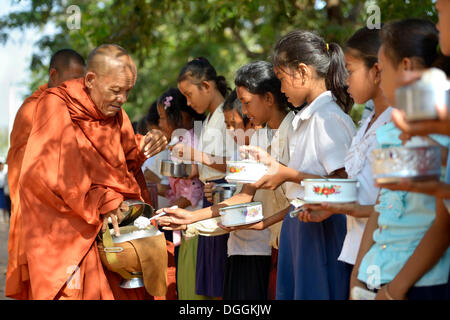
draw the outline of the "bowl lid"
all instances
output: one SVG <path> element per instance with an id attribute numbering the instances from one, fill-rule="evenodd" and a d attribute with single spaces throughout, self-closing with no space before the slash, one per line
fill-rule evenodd
<path id="1" fill-rule="evenodd" d="M 309 182 L 329 182 L 344 183 L 349 182 L 351 183 L 359 181 L 356 179 L 347 179 L 331 178 L 327 179 L 323 178 L 324 179 L 305 179 L 302 181 Z"/>
<path id="2" fill-rule="evenodd" d="M 262 205 L 262 202 L 258 201 L 254 202 L 244 203 L 241 204 L 233 205 L 225 207 L 219 209 L 219 212 L 225 211 L 229 209 L 244 208 L 258 205 Z"/>

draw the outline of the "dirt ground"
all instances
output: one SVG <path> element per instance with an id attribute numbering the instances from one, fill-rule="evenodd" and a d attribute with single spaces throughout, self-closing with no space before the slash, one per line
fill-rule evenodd
<path id="1" fill-rule="evenodd" d="M 10 299 L 5 297 L 5 288 L 6 274 L 8 258 L 7 244 L 8 240 L 9 230 L 9 224 L 4 222 L 2 217 L 0 215 L 0 300 L 8 300 Z"/>

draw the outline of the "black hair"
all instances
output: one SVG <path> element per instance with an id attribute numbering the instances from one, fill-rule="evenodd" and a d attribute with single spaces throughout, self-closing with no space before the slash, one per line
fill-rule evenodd
<path id="1" fill-rule="evenodd" d="M 144 115 L 139 121 L 137 121 L 135 129 L 136 133 L 143 135 L 146 135 L 148 131 L 147 123 L 147 119 Z"/>
<path id="2" fill-rule="evenodd" d="M 146 118 L 146 120 L 149 125 L 158 126 L 159 124 L 159 117 L 160 119 L 157 109 L 157 100 L 155 100 L 150 106 L 147 113 Z"/>
<path id="3" fill-rule="evenodd" d="M 299 64 L 303 63 L 314 68 L 318 76 L 325 79 L 327 89 L 331 91 L 336 99 L 337 103 L 347 114 L 353 105 L 353 101 L 347 91 L 346 80 L 348 74 L 345 65 L 345 61 L 343 52 L 340 46 L 335 43 L 331 43 L 327 44 L 322 38 L 313 32 L 302 30 L 297 30 L 288 33 L 278 41 L 275 47 L 273 57 L 273 63 L 275 67 L 286 67 L 290 69 L 297 69 Z"/>
<path id="4" fill-rule="evenodd" d="M 416 58 L 426 68 L 430 68 L 440 55 L 437 49 L 439 42 L 439 35 L 438 31 L 433 23 L 427 20 L 413 18 L 396 21 L 385 24 L 381 30 L 381 38 L 386 54 L 396 66 L 405 58 Z"/>
<path id="5" fill-rule="evenodd" d="M 292 107 L 284 93 L 281 92 L 281 83 L 274 73 L 273 66 L 270 62 L 262 61 L 255 61 L 243 66 L 237 70 L 235 78 L 235 87 L 243 87 L 248 91 L 253 94 L 263 95 L 269 92 L 273 95 L 278 108 L 286 110 Z"/>
<path id="6" fill-rule="evenodd" d="M 214 81 L 217 88 L 224 98 L 226 97 L 231 90 L 228 86 L 225 77 L 216 75 L 218 74 L 215 69 L 205 57 L 199 57 L 192 60 L 185 65 L 181 70 L 178 76 L 177 82 L 180 82 L 189 78 L 193 78 L 194 79 L 193 83 L 200 87 L 202 81 Z"/>
<path id="7" fill-rule="evenodd" d="M 359 59 L 363 60 L 367 68 L 370 69 L 378 62 L 378 51 L 381 45 L 380 29 L 375 28 L 371 29 L 364 27 L 358 30 L 350 37 L 346 43 L 345 50 L 347 52 Z"/>
<path id="8" fill-rule="evenodd" d="M 242 112 L 242 105 L 239 99 L 238 100 L 236 89 L 234 89 L 225 99 L 223 105 L 223 111 L 229 111 L 233 110 L 237 111 L 241 118 L 243 119 L 244 125 L 247 125 L 250 119 Z"/>
<path id="9" fill-rule="evenodd" d="M 77 63 L 81 65 L 81 66 L 85 66 L 85 61 L 83 57 L 77 52 L 75 50 L 69 49 L 61 49 L 53 54 L 50 60 L 49 70 L 50 69 L 56 69 L 57 72 L 61 72 L 65 69 L 67 69 L 72 61 Z"/>
<path id="10" fill-rule="evenodd" d="M 187 101 L 185 96 L 181 93 L 179 89 L 175 88 L 169 88 L 160 96 L 158 100 L 157 105 L 163 107 L 166 113 L 168 120 L 171 124 L 177 128 L 182 124 L 182 116 L 181 112 L 187 113 L 191 116 L 194 121 L 198 120 L 203 122 L 205 116 L 197 113 L 194 109 L 187 105 Z"/>

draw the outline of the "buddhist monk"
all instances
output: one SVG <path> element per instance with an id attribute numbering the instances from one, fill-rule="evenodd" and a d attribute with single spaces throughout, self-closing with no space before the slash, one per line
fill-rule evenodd
<path id="1" fill-rule="evenodd" d="M 10 138 L 10 147 L 7 158 L 8 168 L 8 180 L 12 205 L 8 246 L 8 254 L 9 252 L 5 295 L 15 299 L 28 299 L 28 272 L 25 258 L 22 247 L 20 244 L 21 220 L 19 193 L 17 187 L 24 153 L 31 130 L 32 118 L 38 98 L 46 89 L 55 87 L 67 80 L 76 78 L 80 78 L 84 76 L 85 62 L 82 56 L 72 49 L 62 49 L 53 54 L 50 61 L 48 83 L 39 87 L 31 96 L 26 99 L 17 112 L 14 122 Z"/>
<path id="2" fill-rule="evenodd" d="M 138 199 L 150 201 L 141 167 L 146 158 L 160 152 L 168 144 L 163 132 L 152 130 L 145 136 L 135 135 L 130 120 L 122 107 L 136 82 L 136 67 L 126 50 L 117 45 L 107 44 L 93 50 L 87 60 L 87 69 L 84 78 L 67 81 L 57 87 L 46 90 L 38 99 L 30 135 L 23 160 L 19 181 L 20 202 L 23 219 L 22 228 L 24 247 L 29 273 L 31 299 L 115 299 L 115 294 L 105 274 L 98 252 L 96 238 L 107 226 L 107 219 L 111 218 L 115 233 L 119 234 L 118 225 L 122 218 L 122 204 L 125 199 Z"/>

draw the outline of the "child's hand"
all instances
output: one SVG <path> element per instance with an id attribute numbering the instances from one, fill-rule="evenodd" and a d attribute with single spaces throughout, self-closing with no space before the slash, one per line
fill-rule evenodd
<path id="1" fill-rule="evenodd" d="M 279 174 L 266 174 L 257 181 L 255 183 L 251 184 L 251 186 L 257 189 L 264 189 L 273 190 L 277 189 L 280 185 L 286 181 L 283 175 Z"/>
<path id="2" fill-rule="evenodd" d="M 303 210 L 305 211 L 300 211 L 297 216 L 297 218 L 301 221 L 306 223 L 311 222 L 321 222 L 325 220 L 330 217 L 333 213 L 329 211 L 320 210 L 309 211 L 311 210 Z"/>
<path id="3" fill-rule="evenodd" d="M 213 195 L 212 197 L 213 190 L 216 184 L 212 182 L 209 182 L 204 185 L 204 194 L 207 200 L 212 203 L 213 201 Z"/>
<path id="4" fill-rule="evenodd" d="M 177 144 L 171 148 L 172 156 L 181 160 L 188 161 L 194 161 L 195 153 L 195 149 L 187 145 L 182 143 Z"/>
<path id="5" fill-rule="evenodd" d="M 163 208 L 157 211 L 156 214 L 163 213 L 161 212 L 166 212 L 166 215 L 159 217 L 155 219 L 158 223 L 160 225 L 164 227 L 169 227 L 169 226 L 173 228 L 177 226 L 185 225 L 193 223 L 192 214 L 190 211 L 178 208 L 178 209 Z"/>
<path id="6" fill-rule="evenodd" d="M 270 167 L 271 166 L 277 162 L 268 152 L 259 147 L 253 146 L 247 146 L 243 145 L 239 149 L 242 159 L 249 159 L 253 160 L 258 161 Z"/>
<path id="7" fill-rule="evenodd" d="M 433 133 L 438 134 L 450 135 L 450 115 L 448 114 L 447 107 L 437 107 L 439 120 L 429 120 L 417 121 L 411 122 L 406 120 L 405 111 L 396 109 L 392 110 L 392 119 L 395 124 L 402 132 L 412 136 L 416 135 L 421 136 L 425 136 Z"/>
<path id="8" fill-rule="evenodd" d="M 436 197 L 445 198 L 450 198 L 450 185 L 442 182 L 433 180 L 423 181 L 413 181 L 409 179 L 405 178 L 396 183 L 384 184 L 375 184 L 377 187 L 384 188 L 395 191 L 404 191 L 421 193 Z"/>
<path id="9" fill-rule="evenodd" d="M 219 227 L 228 232 L 230 232 L 238 230 L 244 230 L 242 229 L 249 230 L 263 230 L 264 228 L 263 221 L 261 221 L 256 223 L 239 226 L 229 227 L 227 227 L 223 225 L 219 222 L 218 225 Z"/>
<path id="10" fill-rule="evenodd" d="M 324 203 L 310 204 L 305 204 L 302 206 L 306 209 L 310 209 L 308 211 L 314 212 L 315 211 L 327 211 L 333 213 L 339 213 L 343 214 L 352 215 L 353 216 L 356 211 L 361 209 L 359 204 L 355 202 L 351 203 L 332 203 L 322 202 Z"/>

